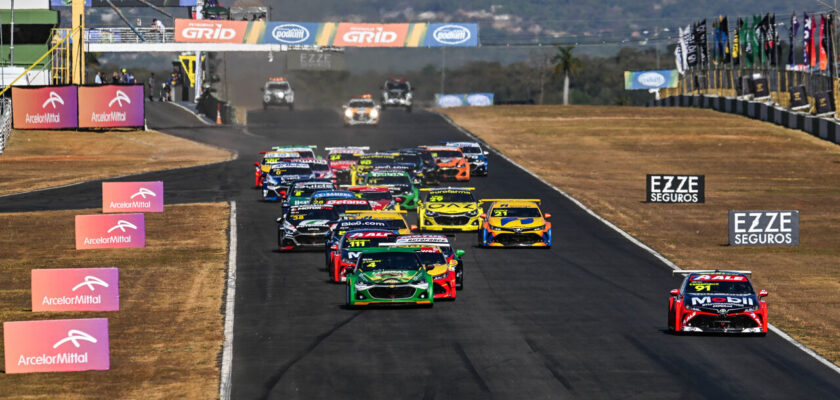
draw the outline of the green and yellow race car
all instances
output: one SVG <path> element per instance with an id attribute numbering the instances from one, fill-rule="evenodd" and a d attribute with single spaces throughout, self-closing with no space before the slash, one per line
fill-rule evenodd
<path id="1" fill-rule="evenodd" d="M 419 229 L 427 231 L 477 231 L 480 226 L 480 210 L 479 203 L 473 196 L 474 187 L 445 187 L 443 188 L 428 188 L 420 189 L 421 199 L 417 204 L 417 213 L 419 217 Z"/>
<path id="2" fill-rule="evenodd" d="M 363 184 L 370 186 L 384 186 L 388 188 L 394 198 L 399 204 L 401 209 L 413 210 L 417 208 L 417 201 L 419 196 L 419 192 L 417 188 L 413 183 L 409 174 L 405 171 L 393 170 L 374 170 L 365 175 Z"/>
<path id="3" fill-rule="evenodd" d="M 417 247 L 409 247 L 387 248 L 358 248 L 349 250 L 359 252 L 356 266 L 346 274 L 346 306 L 351 307 L 366 305 L 411 304 L 432 306 L 434 299 L 433 279 L 416 253 L 421 248 Z"/>

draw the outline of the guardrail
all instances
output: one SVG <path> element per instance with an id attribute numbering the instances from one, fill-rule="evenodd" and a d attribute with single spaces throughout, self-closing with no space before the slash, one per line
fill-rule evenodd
<path id="1" fill-rule="evenodd" d="M 136 30 L 147 40 L 143 41 L 131 28 L 86 28 L 84 40 L 86 44 L 127 44 L 150 43 L 175 43 L 174 37 L 175 35 L 174 28 L 166 28 L 162 29 L 151 27 L 137 27 Z M 69 31 L 69 29 L 56 29 L 57 38 L 63 38 Z"/>
<path id="2" fill-rule="evenodd" d="M 10 137 L 12 129 L 12 109 L 11 100 L 7 98 L 2 98 L 0 101 L 0 122 L 0 154 L 3 154 L 6 144 Z"/>

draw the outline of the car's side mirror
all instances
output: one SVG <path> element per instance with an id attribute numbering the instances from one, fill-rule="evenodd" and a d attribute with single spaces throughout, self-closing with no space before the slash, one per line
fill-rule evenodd
<path id="1" fill-rule="evenodd" d="M 465 253 L 465 251 L 461 249 L 457 249 L 455 253 L 458 258 L 462 257 Z"/>
<path id="2" fill-rule="evenodd" d="M 481 219 L 485 219 L 487 218 L 487 214 L 486 213 L 482 213 L 480 216 Z"/>
<path id="3" fill-rule="evenodd" d="M 396 203 L 400 204 L 402 203 L 404 199 L 402 198 L 396 198 L 394 199 Z"/>
<path id="4" fill-rule="evenodd" d="M 410 226 L 410 230 L 414 231 L 418 229 L 418 226 L 413 224 L 411 225 Z"/>
<path id="5" fill-rule="evenodd" d="M 768 295 L 769 294 L 767 290 L 763 289 L 759 291 L 758 296 L 760 297 L 764 297 Z"/>
<path id="6" fill-rule="evenodd" d="M 283 217 L 278 217 L 277 219 L 276 217 L 276 222 L 279 223 L 283 222 Z"/>
<path id="7" fill-rule="evenodd" d="M 544 216 L 545 219 L 547 219 L 551 218 L 551 214 L 549 213 L 545 213 Z"/>
<path id="8" fill-rule="evenodd" d="M 255 167 L 256 166 L 260 166 L 260 163 L 258 162 L 254 162 Z"/>
<path id="9" fill-rule="evenodd" d="M 489 153 L 488 151 L 487 151 L 483 151 L 483 153 L 485 156 L 490 154 Z"/>
<path id="10" fill-rule="evenodd" d="M 336 250 L 338 249 L 338 245 L 334 244 L 330 246 L 331 251 L 332 250 Z"/>
<path id="11" fill-rule="evenodd" d="M 673 296 L 678 296 L 679 294 L 679 289 L 671 289 L 670 291 L 670 295 Z"/>

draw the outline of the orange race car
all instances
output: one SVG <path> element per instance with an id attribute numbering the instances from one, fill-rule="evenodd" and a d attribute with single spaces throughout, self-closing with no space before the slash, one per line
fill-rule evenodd
<path id="1" fill-rule="evenodd" d="M 445 180 L 470 181 L 470 167 L 467 159 L 458 147 L 440 146 L 419 146 L 430 151 L 436 162 L 439 168 L 439 175 L 442 180 Z"/>

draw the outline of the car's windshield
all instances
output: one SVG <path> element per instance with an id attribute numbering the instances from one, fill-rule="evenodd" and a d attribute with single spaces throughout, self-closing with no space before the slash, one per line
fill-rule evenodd
<path id="1" fill-rule="evenodd" d="M 417 254 L 421 261 L 422 265 L 441 264 L 445 264 L 447 263 L 443 254 L 441 253 L 419 251 Z"/>
<path id="2" fill-rule="evenodd" d="M 271 83 L 267 85 L 270 90 L 278 90 L 285 91 L 289 89 L 289 87 L 288 83 Z"/>
<path id="3" fill-rule="evenodd" d="M 491 217 L 503 217 L 526 218 L 538 218 L 542 216 L 537 208 L 525 207 L 520 208 L 494 208 L 491 213 Z"/>
<path id="4" fill-rule="evenodd" d="M 295 187 L 290 191 L 290 195 L 294 197 L 310 197 L 314 192 L 326 190 L 332 188 L 328 186 L 323 187 Z"/>
<path id="5" fill-rule="evenodd" d="M 404 220 L 400 219 L 393 219 L 389 220 L 386 220 L 389 229 L 399 230 L 406 229 L 408 228 Z"/>
<path id="6" fill-rule="evenodd" d="M 738 281 L 695 280 L 689 280 L 686 285 L 685 290 L 685 294 L 754 294 L 754 290 L 750 282 L 744 278 L 744 280 Z"/>
<path id="7" fill-rule="evenodd" d="M 377 156 L 373 157 L 363 157 L 359 162 L 360 165 L 368 165 L 366 166 L 377 165 L 389 164 L 394 162 L 394 157 L 390 156 Z"/>
<path id="8" fill-rule="evenodd" d="M 407 91 L 408 89 L 408 84 L 404 82 L 400 82 L 389 81 L 385 85 L 388 90 L 402 90 Z"/>
<path id="9" fill-rule="evenodd" d="M 332 161 L 354 161 L 359 159 L 360 157 L 359 155 L 352 153 L 331 153 L 333 154 L 329 154 L 329 160 Z"/>
<path id="10" fill-rule="evenodd" d="M 461 152 L 456 150 L 441 150 L 439 151 L 433 151 L 432 154 L 433 157 L 442 158 L 459 158 L 463 156 Z"/>
<path id="11" fill-rule="evenodd" d="M 282 175 L 311 175 L 311 169 L 302 167 L 286 167 L 284 168 L 280 168 L 272 169 L 270 172 L 271 175 L 279 176 Z"/>
<path id="12" fill-rule="evenodd" d="M 298 154 L 300 158 L 317 158 L 312 150 L 292 150 L 291 152 L 297 153 Z"/>
<path id="13" fill-rule="evenodd" d="M 392 242 L 395 235 L 387 232 L 353 232 L 345 235 L 342 240 L 342 247 L 346 248 L 357 247 L 355 248 L 368 247 L 375 247 L 382 243 Z"/>
<path id="14" fill-rule="evenodd" d="M 334 210 L 330 209 L 313 209 L 311 210 L 297 210 L 290 212 L 287 219 L 296 224 L 301 221 L 308 220 L 337 220 L 337 215 Z"/>
<path id="15" fill-rule="evenodd" d="M 481 149 L 479 147 L 475 146 L 465 146 L 460 148 L 461 152 L 467 154 L 477 154 L 481 153 Z"/>
<path id="16" fill-rule="evenodd" d="M 309 164 L 311 169 L 314 171 L 326 171 L 330 170 L 329 166 L 327 164 L 313 163 Z"/>
<path id="17" fill-rule="evenodd" d="M 339 213 L 342 213 L 346 211 L 355 210 L 371 210 L 370 204 L 366 202 L 362 203 L 346 204 L 333 204 L 334 209 Z"/>
<path id="18" fill-rule="evenodd" d="M 363 272 L 379 270 L 420 270 L 422 265 L 414 253 L 404 252 L 395 252 L 391 253 L 362 254 L 358 265 Z"/>
<path id="19" fill-rule="evenodd" d="M 351 108 L 370 108 L 374 107 L 374 102 L 370 100 L 351 100 L 348 105 Z"/>
<path id="20" fill-rule="evenodd" d="M 402 154 L 395 156 L 394 161 L 402 163 L 410 163 L 417 166 L 422 164 L 422 160 L 418 155 L 414 154 Z"/>
<path id="21" fill-rule="evenodd" d="M 406 185 L 411 183 L 407 176 L 379 176 L 373 177 L 369 176 L 366 181 L 367 184 L 376 185 L 400 185 L 404 184 Z"/>
<path id="22" fill-rule="evenodd" d="M 366 200 L 373 201 L 392 200 L 391 192 L 383 191 L 381 192 L 362 192 L 362 198 Z"/>
<path id="23" fill-rule="evenodd" d="M 432 202 L 444 202 L 467 203 L 472 203 L 476 201 L 474 197 L 471 192 L 463 191 L 434 191 L 428 193 L 427 201 Z"/>

